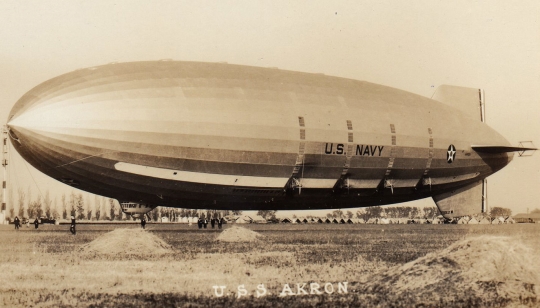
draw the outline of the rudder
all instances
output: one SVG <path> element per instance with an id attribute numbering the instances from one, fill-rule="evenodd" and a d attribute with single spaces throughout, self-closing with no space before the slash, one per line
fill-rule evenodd
<path id="1" fill-rule="evenodd" d="M 485 180 L 480 180 L 461 188 L 456 189 L 452 191 L 434 196 L 432 197 L 442 215 L 447 219 L 451 219 L 458 217 L 476 214 L 483 212 L 487 212 L 487 205 L 485 196 L 486 184 Z"/>

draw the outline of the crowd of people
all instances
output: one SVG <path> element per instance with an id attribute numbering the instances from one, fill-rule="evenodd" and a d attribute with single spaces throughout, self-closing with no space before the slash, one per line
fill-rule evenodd
<path id="1" fill-rule="evenodd" d="M 199 218 L 197 223 L 199 229 L 206 229 L 209 222 L 213 230 L 217 223 L 218 229 L 222 229 L 222 224 L 226 223 L 224 218 L 212 218 L 209 220 L 206 218 Z M 76 233 L 76 220 L 74 216 L 71 216 L 70 231 L 74 236 Z M 17 215 L 13 220 L 16 231 L 21 227 L 21 222 Z M 141 227 L 144 230 L 147 222 L 144 216 L 143 216 L 140 221 Z M 33 223 L 35 225 L 35 229 L 38 229 L 40 223 L 38 219 L 36 218 Z M 27 227 L 29 227 L 29 220 L 26 220 Z"/>
<path id="2" fill-rule="evenodd" d="M 210 220 L 211 228 L 214 229 L 216 224 L 218 225 L 218 229 L 221 229 L 224 222 L 225 221 L 224 218 L 211 218 Z M 197 223 L 199 229 L 204 228 L 206 229 L 208 224 L 208 219 L 204 218 L 199 218 Z"/>

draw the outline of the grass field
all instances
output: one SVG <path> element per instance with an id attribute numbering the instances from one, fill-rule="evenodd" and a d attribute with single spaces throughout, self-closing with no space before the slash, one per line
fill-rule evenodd
<path id="1" fill-rule="evenodd" d="M 337 225 L 316 224 L 311 225 L 241 225 L 264 236 L 259 241 L 223 243 L 215 241 L 223 230 L 205 229 L 179 224 L 148 224 L 146 232 L 156 236 L 171 246 L 170 253 L 157 255 L 147 250 L 137 254 L 105 254 L 87 253 L 80 248 L 116 228 L 133 228 L 133 237 L 138 235 L 138 225 L 79 225 L 76 237 L 70 234 L 67 226 L 42 225 L 38 230 L 24 227 L 16 232 L 12 226 L 0 226 L 0 278 L 0 306 L 53 306 L 57 307 L 84 306 L 116 306 L 250 307 L 265 306 L 297 307 L 310 306 L 372 306 L 407 307 L 420 305 L 433 306 L 475 306 L 540 305 L 540 281 L 531 272 L 538 272 L 540 245 L 540 225 L 526 224 L 504 225 Z M 467 243 L 455 258 L 439 257 L 437 253 L 460 241 L 477 237 L 493 245 L 480 255 L 467 254 Z M 468 263 L 481 264 L 482 278 L 477 279 L 464 274 Z M 410 271 L 412 261 L 426 265 L 422 270 Z M 494 262 L 477 263 L 481 259 L 491 260 L 502 251 L 503 255 Z M 519 295 L 507 290 L 517 286 L 523 290 Z M 449 273 L 450 277 L 427 284 L 435 278 Z M 130 244 L 131 238 L 118 238 L 124 243 Z M 505 255 L 506 251 L 519 251 L 516 255 Z M 495 274 L 486 279 L 488 271 Z M 338 287 L 346 285 L 346 292 Z M 233 226 L 226 224 L 224 230 Z M 415 284 L 421 281 L 421 288 Z"/>

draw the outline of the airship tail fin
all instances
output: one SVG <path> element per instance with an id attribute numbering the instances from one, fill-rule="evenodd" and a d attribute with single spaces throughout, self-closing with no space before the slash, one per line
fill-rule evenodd
<path id="1" fill-rule="evenodd" d="M 451 219 L 458 217 L 476 214 L 487 211 L 486 197 L 486 179 L 477 181 L 464 187 L 449 192 L 434 196 L 433 199 L 442 215 L 447 219 Z"/>
<path id="2" fill-rule="evenodd" d="M 485 115 L 484 92 L 482 89 L 470 88 L 448 85 L 440 85 L 436 90 L 432 97 L 432 99 L 436 100 L 459 110 L 471 116 L 479 119 L 480 121 L 485 122 Z"/>

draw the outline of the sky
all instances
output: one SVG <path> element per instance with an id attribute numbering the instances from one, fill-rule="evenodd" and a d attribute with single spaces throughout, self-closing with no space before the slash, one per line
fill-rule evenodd
<path id="1" fill-rule="evenodd" d="M 6 122 L 10 109 L 22 95 L 35 86 L 49 79 L 76 69 L 117 62 L 169 59 L 188 61 L 222 62 L 325 74 L 367 81 L 394 87 L 428 97 L 442 84 L 481 88 L 485 90 L 487 123 L 515 145 L 522 141 L 532 141 L 536 146 L 540 146 L 540 1 L 433 1 L 170 1 L 16 1 L 2 0 L 0 5 L 0 119 Z M 511 208 L 514 214 L 540 207 L 540 152 L 532 157 L 515 158 L 511 164 L 488 179 L 488 205 Z M 10 154 L 9 184 L 15 189 L 31 187 L 33 197 L 50 191 L 52 197 L 70 193 L 73 189 L 48 178 L 28 165 L 13 150 Z M 415 206 L 435 206 L 431 198 L 408 204 Z M 280 213 L 285 216 L 293 213 Z"/>

